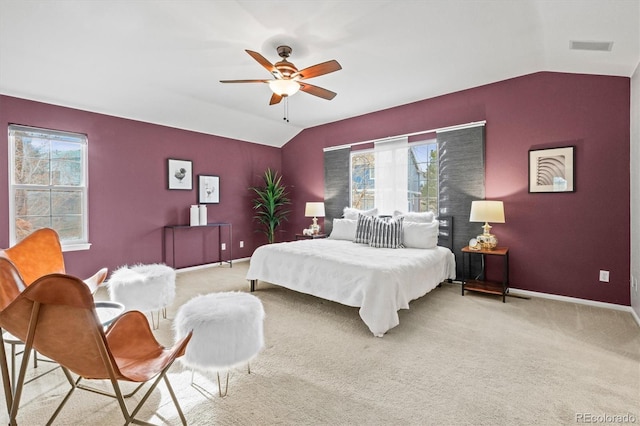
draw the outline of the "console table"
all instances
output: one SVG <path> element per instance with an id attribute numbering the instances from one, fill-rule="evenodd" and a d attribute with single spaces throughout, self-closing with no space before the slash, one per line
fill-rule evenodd
<path id="1" fill-rule="evenodd" d="M 163 235 L 163 254 L 165 263 L 167 263 L 167 235 L 168 231 L 171 231 L 171 241 L 172 245 L 171 250 L 172 255 L 171 260 L 172 267 L 175 267 L 175 255 L 176 251 L 175 246 L 175 234 L 177 231 L 194 230 L 199 232 L 203 232 L 212 228 L 217 228 L 218 232 L 218 251 L 219 255 L 217 261 L 221 266 L 223 262 L 228 263 L 232 268 L 232 247 L 233 243 L 232 234 L 232 227 L 231 223 L 220 223 L 209 223 L 205 225 L 194 226 L 186 225 L 172 225 L 164 226 Z M 229 239 L 227 245 L 229 253 L 229 260 L 224 260 L 222 256 L 222 228 L 227 227 Z M 193 267 L 197 265 L 189 265 Z"/>

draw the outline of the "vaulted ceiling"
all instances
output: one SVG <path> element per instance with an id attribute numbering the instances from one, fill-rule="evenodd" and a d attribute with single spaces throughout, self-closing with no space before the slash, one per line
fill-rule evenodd
<path id="1" fill-rule="evenodd" d="M 631 76 L 640 62 L 640 1 L 636 0 L 387 0 L 311 1 L 133 0 L 0 0 L 0 93 L 8 95 L 268 145 L 282 146 L 303 129 L 534 72 L 543 71 Z M 344 69 L 312 79 L 308 82 L 339 93 L 331 102 L 302 92 L 289 97 L 289 123 L 283 120 L 284 104 L 269 106 L 271 93 L 267 84 L 220 84 L 219 79 L 271 79 L 270 73 L 243 50 L 255 50 L 273 63 L 280 59 L 275 51 L 278 45 L 290 45 L 294 51 L 289 59 L 300 69 L 335 58 Z M 609 51 L 570 50 L 570 41 L 613 42 Z"/>

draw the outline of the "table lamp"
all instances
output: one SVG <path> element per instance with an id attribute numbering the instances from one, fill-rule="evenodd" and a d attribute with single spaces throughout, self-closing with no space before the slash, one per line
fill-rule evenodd
<path id="1" fill-rule="evenodd" d="M 493 250 L 497 245 L 498 241 L 494 234 L 490 234 L 491 227 L 488 222 L 501 223 L 505 223 L 504 209 L 502 201 L 496 201 L 480 200 L 478 201 L 472 201 L 470 217 L 470 222 L 486 222 L 483 226 L 484 231 L 482 235 L 477 236 L 477 240 L 483 250 Z"/>
<path id="2" fill-rule="evenodd" d="M 325 213 L 324 202 L 307 202 L 305 209 L 305 217 L 313 217 L 313 222 L 310 228 L 313 232 L 314 236 L 320 232 L 320 227 L 317 222 L 317 217 L 324 217 Z"/>

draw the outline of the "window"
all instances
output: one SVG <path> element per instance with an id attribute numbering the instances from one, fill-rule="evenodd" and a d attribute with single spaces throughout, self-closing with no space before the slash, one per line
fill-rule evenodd
<path id="1" fill-rule="evenodd" d="M 365 151 L 358 151 L 351 154 L 351 207 L 364 210 L 375 208 L 375 159 L 373 150 L 367 150 Z"/>
<path id="2" fill-rule="evenodd" d="M 438 212 L 439 187 L 438 174 L 439 176 L 438 159 L 438 151 L 435 139 L 426 143 L 414 144 L 410 145 L 409 155 L 408 207 L 407 211 L 423 212 L 426 211 Z"/>
<path id="3" fill-rule="evenodd" d="M 428 140 L 407 144 L 405 139 L 382 143 L 374 149 L 351 152 L 351 207 L 362 209 L 370 209 L 378 206 L 381 214 L 391 214 L 394 210 L 420 212 L 429 211 L 438 212 L 438 152 L 436 140 Z M 391 198 L 387 192 L 392 192 L 396 195 Z M 406 186 L 406 192 L 399 191 Z"/>
<path id="4" fill-rule="evenodd" d="M 87 135 L 71 133 L 14 125 L 9 125 L 10 215 L 10 244 L 15 244 L 35 230 L 46 227 L 52 228 L 58 232 L 64 251 L 88 249 L 87 186 Z"/>

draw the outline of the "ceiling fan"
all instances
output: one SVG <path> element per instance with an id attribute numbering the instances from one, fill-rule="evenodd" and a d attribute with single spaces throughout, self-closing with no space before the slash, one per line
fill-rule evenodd
<path id="1" fill-rule="evenodd" d="M 272 65 L 261 53 L 249 50 L 245 51 L 276 78 L 272 79 L 236 80 L 221 80 L 220 83 L 267 83 L 273 93 L 270 100 L 269 105 L 278 104 L 282 99 L 294 94 L 299 90 L 324 99 L 331 100 L 336 96 L 336 93 L 326 89 L 306 83 L 304 80 L 337 71 L 343 68 L 336 60 L 332 60 L 311 66 L 300 70 L 291 62 L 287 60 L 292 51 L 291 47 L 285 45 L 277 47 L 277 51 L 282 60 Z"/>

